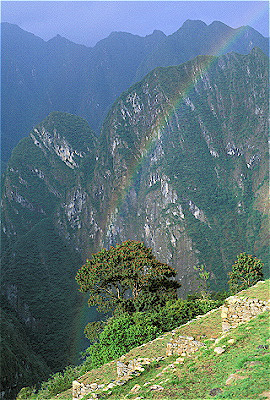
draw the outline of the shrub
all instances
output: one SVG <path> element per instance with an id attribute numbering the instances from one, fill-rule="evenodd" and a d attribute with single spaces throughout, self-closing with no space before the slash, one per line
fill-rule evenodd
<path id="1" fill-rule="evenodd" d="M 98 367 L 109 361 L 117 358 L 126 353 L 131 349 L 156 338 L 158 335 L 175 328 L 195 317 L 200 314 L 204 314 L 210 310 L 219 306 L 221 301 L 208 299 L 184 300 L 180 299 L 175 302 L 169 302 L 166 306 L 155 312 L 139 312 L 131 314 L 126 313 L 119 316 L 110 318 L 107 323 L 104 329 L 100 334 L 97 343 L 95 343 L 88 348 L 86 353 L 88 356 L 83 367 L 85 372 L 92 368 Z"/>
<path id="2" fill-rule="evenodd" d="M 49 378 L 47 382 L 42 383 L 41 388 L 38 394 L 38 399 L 49 399 L 53 396 L 66 390 L 70 388 L 74 379 L 78 378 L 80 375 L 80 368 L 78 367 L 67 366 L 63 372 L 58 372 L 54 374 Z"/>
<path id="3" fill-rule="evenodd" d="M 93 367 L 97 367 L 103 364 L 119 357 L 127 352 L 131 349 L 155 338 L 158 333 L 158 328 L 147 321 L 144 313 L 137 312 L 131 315 L 126 312 L 118 317 L 113 317 L 109 319 L 104 329 L 100 334 L 98 343 L 93 344 L 87 351 L 91 360 L 90 365 Z M 89 366 L 89 358 L 87 359 L 87 362 Z"/>
<path id="4" fill-rule="evenodd" d="M 31 387 L 23 387 L 18 394 L 16 398 L 16 400 L 30 399 L 33 394 L 34 394 L 35 390 L 35 388 Z"/>

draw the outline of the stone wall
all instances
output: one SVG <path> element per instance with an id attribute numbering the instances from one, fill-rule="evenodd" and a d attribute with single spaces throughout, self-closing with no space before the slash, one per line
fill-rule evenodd
<path id="1" fill-rule="evenodd" d="M 102 397 L 102 393 L 110 391 L 114 387 L 123 385 L 135 376 L 140 375 L 144 370 L 144 366 L 148 365 L 153 362 L 158 362 L 164 359 L 164 356 L 149 358 L 139 358 L 130 360 L 126 360 L 126 356 L 122 356 L 116 363 L 117 369 L 117 374 L 118 378 L 108 384 L 97 384 L 96 382 L 88 384 L 84 384 L 80 379 L 73 381 L 72 390 L 72 396 L 73 400 L 78 400 L 82 399 L 85 395 L 89 395 L 88 400 L 98 399 L 98 398 Z M 112 367 L 115 362 L 111 362 L 109 367 Z"/>
<path id="2" fill-rule="evenodd" d="M 126 375 L 131 374 L 136 371 L 140 371 L 140 372 L 144 371 L 143 365 L 150 364 L 152 360 L 148 359 L 143 359 L 141 358 L 129 360 L 125 360 L 125 357 L 121 357 L 121 358 L 117 363 L 117 375 L 119 378 Z"/>
<path id="3" fill-rule="evenodd" d="M 124 384 L 134 377 L 143 372 L 146 365 L 164 359 L 163 356 L 151 358 L 140 358 L 128 360 L 123 356 L 116 362 L 110 362 L 110 369 L 116 364 L 117 370 L 117 379 L 107 384 L 99 384 L 95 383 L 87 384 L 82 383 L 81 378 L 73 382 L 73 400 L 77 400 L 82 399 L 85 395 L 89 395 L 89 400 L 93 400 L 102 397 L 102 393 L 110 391 L 113 387 Z M 250 320 L 259 314 L 269 309 L 269 301 L 263 301 L 258 299 L 238 297 L 239 296 L 231 296 L 225 300 L 224 305 L 218 308 L 221 310 L 222 326 L 223 332 L 227 331 L 232 328 L 236 327 L 240 324 Z M 167 345 L 166 356 L 177 355 L 179 356 L 175 363 L 178 364 L 183 362 L 185 357 L 191 355 L 205 345 L 192 337 L 186 336 L 178 336 L 177 332 L 172 330 L 172 339 Z M 195 320 L 202 318 L 209 314 L 216 312 L 217 309 L 210 311 L 202 316 L 197 316 Z M 213 350 L 219 354 L 225 351 L 223 348 L 216 348 Z M 149 343 L 164 339 L 163 336 L 160 336 Z M 193 319 L 183 325 L 188 325 L 194 321 Z M 138 348 L 146 346 L 145 343 Z"/>
<path id="4" fill-rule="evenodd" d="M 231 296 L 225 300 L 224 304 L 221 309 L 222 325 L 222 331 L 228 331 L 229 329 L 237 327 L 240 324 L 246 322 L 250 320 L 259 314 L 269 309 L 269 303 L 270 302 L 252 298 L 242 298 L 235 296 Z"/>
<path id="5" fill-rule="evenodd" d="M 166 356 L 177 355 L 184 357 L 189 355 L 195 352 L 200 348 L 205 345 L 204 344 L 196 340 L 192 337 L 184 336 L 179 336 L 173 335 L 171 340 L 172 341 L 167 344 L 166 355 Z"/>
<path id="6" fill-rule="evenodd" d="M 105 385 L 98 385 L 97 383 L 87 384 L 83 384 L 83 383 L 76 380 L 74 380 L 72 386 L 72 396 L 73 400 L 78 400 L 82 398 L 87 394 L 94 393 L 94 391 L 98 390 L 103 389 Z"/>

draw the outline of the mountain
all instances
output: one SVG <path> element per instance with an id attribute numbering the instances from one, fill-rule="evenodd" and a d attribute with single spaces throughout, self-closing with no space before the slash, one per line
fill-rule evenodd
<path id="1" fill-rule="evenodd" d="M 165 35 L 158 31 L 144 38 L 126 33 L 118 32 L 113 33 L 106 39 L 101 41 L 93 48 L 75 44 L 59 35 L 46 42 L 12 24 L 1 23 L 2 77 L 2 95 L 5 100 L 2 106 L 2 158 L 6 163 L 13 148 L 21 138 L 50 112 L 55 110 L 77 114 L 88 119 L 94 129 L 98 131 L 107 110 L 119 94 L 130 86 L 134 77 L 136 68 L 148 52 L 154 49 L 156 45 Z"/>
<path id="2" fill-rule="evenodd" d="M 254 49 L 250 55 L 244 56 L 234 53 L 220 57 L 202 56 L 176 67 L 157 68 L 123 94 L 112 107 L 104 123 L 100 139 L 102 143 L 94 182 L 93 195 L 101 200 L 97 215 L 102 222 L 103 245 L 112 245 L 127 238 L 141 240 L 154 249 L 155 254 L 163 261 L 173 265 L 177 270 L 185 291 L 189 288 L 193 265 L 204 262 L 211 272 L 216 287 L 222 288 L 227 280 L 227 272 L 237 253 L 245 250 L 257 253 L 267 262 L 267 252 L 265 208 L 267 193 L 268 171 L 266 150 L 268 125 L 266 119 L 267 111 L 267 59 L 260 50 Z"/>
<path id="3" fill-rule="evenodd" d="M 4 212 L 1 217 L 5 225 L 1 243 L 2 247 L 1 296 L 13 311 L 13 318 L 16 329 L 12 331 L 5 329 L 7 321 L 1 322 L 1 333 L 9 332 L 2 346 L 10 348 L 18 341 L 19 352 L 15 349 L 6 353 L 5 361 L 10 367 L 6 373 L 16 369 L 18 375 L 10 374 L 3 378 L 1 391 L 6 393 L 7 398 L 26 382 L 35 383 L 43 376 L 62 369 L 68 364 L 78 363 L 80 349 L 85 348 L 83 330 L 88 320 L 97 318 L 97 313 L 93 308 L 88 311 L 85 297 L 79 295 L 74 277 L 83 260 L 81 256 L 65 235 L 60 236 L 55 224 L 57 206 L 65 202 L 69 192 L 75 185 L 74 200 L 77 208 L 82 200 L 77 184 L 78 178 L 74 172 L 80 165 L 81 174 L 86 168 L 90 183 L 90 173 L 96 152 L 97 140 L 85 120 L 69 114 L 53 113 L 31 132 L 31 136 L 22 139 L 13 151 L 8 171 L 5 177 Z M 26 332 L 21 332 L 21 337 L 27 336 L 28 343 L 22 347 L 17 339 L 17 332 L 22 324 Z M 20 371 L 23 367 L 17 359 L 22 353 L 27 374 L 20 375 Z M 39 131 L 44 135 L 43 142 L 39 135 Z M 37 362 L 41 358 L 37 370 Z"/>
<path id="4" fill-rule="evenodd" d="M 79 115 L 87 120 L 92 128 L 98 133 L 109 109 L 118 96 L 132 84 L 139 80 L 152 69 L 158 66 L 176 65 L 202 54 L 213 54 L 227 52 L 232 50 L 241 53 L 248 53 L 255 45 L 268 53 L 268 40 L 250 27 L 233 29 L 219 22 L 214 22 L 208 26 L 201 21 L 192 21 L 188 20 L 177 32 L 167 37 L 162 31 L 155 31 L 150 35 L 143 37 L 122 32 L 114 32 L 107 38 L 100 41 L 92 48 L 75 44 L 59 35 L 47 42 L 9 23 L 1 23 L 2 94 L 2 126 L 2 158 L 6 164 L 13 148 L 31 129 L 53 111 L 67 112 Z"/>
<path id="5" fill-rule="evenodd" d="M 164 66 L 177 65 L 193 58 L 199 55 L 221 55 L 233 51 L 243 54 L 247 54 L 251 51 L 253 47 L 260 47 L 264 53 L 268 55 L 269 41 L 258 32 L 249 26 L 245 26 L 234 29 L 219 21 L 215 21 L 208 25 L 201 21 L 197 20 L 187 20 L 179 30 L 165 38 L 157 47 L 141 64 L 137 72 L 136 78 L 140 79 L 151 70 L 159 66 Z"/>
<path id="6" fill-rule="evenodd" d="M 141 240 L 151 247 L 158 258 L 177 269 L 177 278 L 182 283 L 181 296 L 196 288 L 193 266 L 204 263 L 210 274 L 211 287 L 216 290 L 225 288 L 230 267 L 240 252 L 245 251 L 257 256 L 265 263 L 265 274 L 268 274 L 268 184 L 269 180 L 267 143 L 268 127 L 268 59 L 261 50 L 256 48 L 248 55 L 232 53 L 221 56 L 199 56 L 179 66 L 158 67 L 122 94 L 113 104 L 104 122 L 100 137 L 96 136 L 84 119 L 68 113 L 54 112 L 37 125 L 14 149 L 3 179 L 2 218 L 3 222 L 2 243 L 3 248 L 1 281 L 3 296 L 30 333 L 29 338 L 33 350 L 51 370 L 58 370 L 76 358 L 78 333 L 83 331 L 83 322 L 80 316 L 85 299 L 77 293 L 74 277 L 79 266 L 94 252 L 127 239 Z M 100 318 L 93 308 L 85 318 Z"/>
<path id="7" fill-rule="evenodd" d="M 29 386 L 33 386 L 39 381 L 47 378 L 50 373 L 50 369 L 46 364 L 45 360 L 41 356 L 36 354 L 33 350 L 29 336 L 31 332 L 17 316 L 16 313 L 5 297 L 2 294 L 1 299 L 1 352 L 2 356 L 0 361 L 1 375 L 1 397 L 4 398 L 11 399 L 15 398 L 19 388 L 22 384 Z"/>

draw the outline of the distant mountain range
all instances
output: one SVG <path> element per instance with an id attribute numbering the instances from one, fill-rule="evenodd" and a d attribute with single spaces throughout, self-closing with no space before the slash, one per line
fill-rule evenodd
<path id="1" fill-rule="evenodd" d="M 162 31 L 154 31 L 150 36 L 142 37 L 122 32 L 114 32 L 107 38 L 100 41 L 92 48 L 75 44 L 59 35 L 46 42 L 40 38 L 14 25 L 7 23 L 1 23 L 2 87 L 2 159 L 6 164 L 14 146 L 40 121 L 51 111 L 59 111 L 73 113 L 86 119 L 94 131 L 98 134 L 109 108 L 121 93 L 157 66 L 177 65 L 202 54 L 222 54 L 232 51 L 247 55 L 254 46 L 261 48 L 267 54 L 269 41 L 251 27 L 233 29 L 220 22 L 214 22 L 208 26 L 204 22 L 187 20 L 178 31 L 168 37 Z"/>

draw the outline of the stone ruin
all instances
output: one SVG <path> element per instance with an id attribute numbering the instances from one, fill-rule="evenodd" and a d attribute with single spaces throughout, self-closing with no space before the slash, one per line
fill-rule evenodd
<path id="1" fill-rule="evenodd" d="M 230 330 L 229 329 L 237 327 L 241 323 L 247 322 L 259 314 L 269 309 L 269 301 L 264 301 L 254 298 L 241 298 L 237 296 L 231 296 L 225 300 L 224 304 L 221 308 L 222 328 L 223 332 Z"/>
<path id="2" fill-rule="evenodd" d="M 106 392 L 116 386 L 120 386 L 124 384 L 135 376 L 139 375 L 140 373 L 144 371 L 144 366 L 148 365 L 155 361 L 157 362 L 163 360 L 165 357 L 154 357 L 150 359 L 148 358 L 139 358 L 130 360 L 126 360 L 125 356 L 123 356 L 116 362 L 117 370 L 117 380 L 113 381 L 107 385 L 94 383 L 86 384 L 80 382 L 80 378 L 77 380 L 73 381 L 72 390 L 72 400 L 79 400 L 86 395 L 90 395 L 89 400 L 99 398 L 101 394 L 94 393 L 97 391 Z M 111 362 L 111 364 L 115 362 Z"/>
<path id="3" fill-rule="evenodd" d="M 166 356 L 177 355 L 184 357 L 189 355 L 195 352 L 205 345 L 202 343 L 196 340 L 192 337 L 184 336 L 176 336 L 174 333 L 171 340 L 167 345 L 166 354 Z"/>
<path id="4" fill-rule="evenodd" d="M 163 357 L 155 357 L 150 359 L 146 358 L 139 358 L 130 360 L 126 360 L 124 355 L 116 362 L 117 368 L 117 379 L 107 385 L 104 384 L 100 385 L 96 383 L 88 384 L 84 384 L 78 380 L 73 382 L 73 400 L 79 400 L 87 394 L 91 394 L 89 399 L 96 399 L 101 396 L 94 391 L 107 391 L 118 385 L 123 385 L 134 376 L 138 375 L 144 371 L 144 366 L 154 361 L 159 361 L 165 358 Z M 225 300 L 224 305 L 220 307 L 221 311 L 222 325 L 222 331 L 225 332 L 232 328 L 236 327 L 242 323 L 247 322 L 259 314 L 269 309 L 269 301 L 264 301 L 252 298 L 243 298 L 236 296 L 231 296 Z M 189 356 L 204 346 L 206 345 L 188 336 L 179 336 L 173 331 L 171 340 L 167 345 L 166 356 L 176 355 L 180 356 L 179 360 L 184 360 L 184 357 Z M 207 314 L 214 312 L 216 310 L 210 310 Z M 190 321 L 185 326 L 192 322 Z M 158 338 L 153 341 L 160 339 L 162 338 Z"/>

